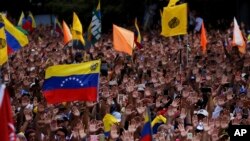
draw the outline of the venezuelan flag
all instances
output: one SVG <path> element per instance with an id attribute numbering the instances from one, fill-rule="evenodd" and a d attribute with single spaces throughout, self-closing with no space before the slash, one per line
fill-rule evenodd
<path id="1" fill-rule="evenodd" d="M 140 141 L 152 141 L 152 133 L 151 129 L 150 118 L 148 110 L 147 110 L 145 114 L 145 123 L 141 132 L 141 136 Z"/>
<path id="2" fill-rule="evenodd" d="M 57 103 L 73 101 L 96 101 L 97 99 L 98 90 L 99 82 L 100 67 L 101 63 L 100 60 L 94 60 L 96 61 L 92 61 L 84 63 L 67 65 L 58 65 L 50 67 L 46 70 L 45 79 L 45 81 L 43 85 L 43 93 L 47 101 L 47 102 L 52 104 Z"/>
<path id="3" fill-rule="evenodd" d="M 6 17 L 2 16 L 1 16 L 4 22 L 5 33 L 7 41 L 8 50 L 8 54 L 9 54 L 18 50 L 22 47 L 26 46 L 29 42 L 27 36 L 24 34 L 14 26 L 13 25 Z"/>

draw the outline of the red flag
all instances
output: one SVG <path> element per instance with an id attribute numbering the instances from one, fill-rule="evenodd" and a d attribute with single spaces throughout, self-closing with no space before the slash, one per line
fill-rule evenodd
<path id="1" fill-rule="evenodd" d="M 13 119 L 12 114 L 10 101 L 8 92 L 7 91 L 5 88 L 5 85 L 0 85 L 0 122 L 1 120 L 0 129 L 0 140 L 5 141 L 14 141 L 16 140 L 15 135 L 15 131 L 13 123 Z"/>
<path id="2" fill-rule="evenodd" d="M 204 22 L 202 22 L 201 33 L 201 37 L 200 35 L 201 41 L 201 45 L 202 53 L 205 54 L 206 52 L 206 47 L 207 43 L 206 32 L 204 25 Z"/>

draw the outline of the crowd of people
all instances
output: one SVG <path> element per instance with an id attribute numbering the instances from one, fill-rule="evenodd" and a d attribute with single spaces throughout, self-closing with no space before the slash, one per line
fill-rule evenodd
<path id="1" fill-rule="evenodd" d="M 152 128 L 152 136 L 155 141 L 224 141 L 229 140 L 229 129 L 231 125 L 250 125 L 250 102 L 249 77 L 250 55 L 248 51 L 244 54 L 240 54 L 237 47 L 231 46 L 232 36 L 232 28 L 224 31 L 218 30 L 207 30 L 208 41 L 206 54 L 202 54 L 200 47 L 200 40 L 199 33 L 192 33 L 179 37 L 172 37 L 166 38 L 161 36 L 158 30 L 143 34 L 142 49 L 135 48 L 132 57 L 114 50 L 112 46 L 112 34 L 106 34 L 92 47 L 86 50 L 78 50 L 71 47 L 64 47 L 62 35 L 53 34 L 51 26 L 39 26 L 28 36 L 30 44 L 9 56 L 8 62 L 2 68 L 3 79 L 7 84 L 11 99 L 11 104 L 17 137 L 18 141 L 96 141 L 113 140 L 132 141 L 141 139 L 141 131 L 144 124 L 144 113 L 149 110 Z M 102 60 L 99 93 L 99 98 L 97 102 L 87 102 L 79 101 L 54 104 L 47 104 L 42 91 L 46 68 L 53 65 L 85 62 L 98 59 Z M 110 133 L 105 132 L 106 128 L 110 128 Z"/>

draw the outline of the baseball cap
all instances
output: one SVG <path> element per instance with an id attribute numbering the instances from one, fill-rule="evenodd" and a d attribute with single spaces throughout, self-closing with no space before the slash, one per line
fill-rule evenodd
<path id="1" fill-rule="evenodd" d="M 208 116 L 208 112 L 204 109 L 200 109 L 197 113 L 197 115 L 202 114 L 200 115 Z"/>
<path id="2" fill-rule="evenodd" d="M 120 113 L 116 111 L 115 111 L 111 114 L 118 120 L 116 121 L 121 122 L 121 113 Z"/>

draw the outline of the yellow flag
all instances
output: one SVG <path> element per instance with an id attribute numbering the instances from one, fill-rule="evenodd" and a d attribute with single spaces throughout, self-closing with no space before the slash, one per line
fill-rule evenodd
<path id="1" fill-rule="evenodd" d="M 8 58 L 7 51 L 7 45 L 5 33 L 4 26 L 0 27 L 0 65 L 2 65 L 6 62 Z M 0 24 L 2 24 L 4 23 L 0 21 L 1 22 Z"/>
<path id="2" fill-rule="evenodd" d="M 164 7 L 163 15 L 162 20 L 162 31 L 161 35 L 162 35 L 166 37 L 180 35 L 187 34 L 187 4 L 185 3 L 183 4 L 182 4 L 174 6 L 170 6 Z"/>
<path id="3" fill-rule="evenodd" d="M 174 6 L 175 6 L 175 4 L 180 0 L 170 0 L 167 7 Z"/>
<path id="4" fill-rule="evenodd" d="M 72 36 L 73 40 L 79 40 L 81 41 L 84 46 L 85 44 L 85 40 L 84 42 L 83 34 L 82 25 L 78 17 L 74 11 L 73 16 L 73 23 L 72 32 Z"/>
<path id="5" fill-rule="evenodd" d="M 106 114 L 103 119 L 104 127 L 104 132 L 109 132 L 110 131 L 112 126 L 117 123 L 118 123 L 118 121 L 114 116 L 110 114 Z"/>
<path id="6" fill-rule="evenodd" d="M 36 22 L 34 17 L 32 13 L 30 11 L 28 16 L 31 18 L 32 22 L 32 28 L 36 28 Z"/>
<path id="7" fill-rule="evenodd" d="M 24 17 L 24 13 L 22 11 L 20 18 L 19 19 L 18 26 L 22 26 L 23 21 Z"/>

